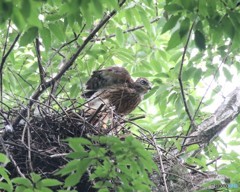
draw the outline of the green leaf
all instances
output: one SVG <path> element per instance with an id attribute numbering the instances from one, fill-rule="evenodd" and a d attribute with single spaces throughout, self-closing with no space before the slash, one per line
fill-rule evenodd
<path id="1" fill-rule="evenodd" d="M 31 181 L 29 179 L 25 178 L 18 177 L 13 179 L 12 178 L 12 182 L 16 184 L 24 186 L 28 188 L 32 188 L 33 187 Z"/>
<path id="2" fill-rule="evenodd" d="M 20 44 L 21 46 L 25 46 L 33 41 L 36 37 L 38 33 L 38 28 L 36 27 L 32 27 L 28 29 L 22 36 L 20 40 Z"/>
<path id="3" fill-rule="evenodd" d="M 146 15 L 144 11 L 142 10 L 140 11 L 139 12 L 140 16 L 144 26 L 147 30 L 147 31 L 150 35 L 152 31 L 151 29 L 151 25 L 149 19 Z"/>
<path id="4" fill-rule="evenodd" d="M 231 81 L 233 76 L 230 72 L 226 67 L 223 67 L 224 76 L 225 76 L 228 81 Z"/>
<path id="5" fill-rule="evenodd" d="M 185 18 L 181 23 L 179 33 L 181 39 L 188 34 L 189 29 L 190 25 L 190 21 L 189 18 Z"/>
<path id="6" fill-rule="evenodd" d="M 41 178 L 40 174 L 33 173 L 29 174 L 31 175 L 31 178 L 34 183 L 36 183 L 40 181 L 41 179 Z"/>
<path id="7" fill-rule="evenodd" d="M 119 45 L 122 46 L 124 45 L 124 36 L 123 32 L 120 28 L 116 28 L 116 38 Z"/>
<path id="8" fill-rule="evenodd" d="M 4 164 L 9 162 L 10 161 L 5 154 L 0 153 L 0 162 Z"/>
<path id="9" fill-rule="evenodd" d="M 177 22 L 179 19 L 181 15 L 172 15 L 168 21 L 167 21 L 163 27 L 162 32 L 162 34 L 171 29 L 175 27 Z"/>
<path id="10" fill-rule="evenodd" d="M 164 7 L 165 10 L 170 13 L 175 13 L 183 9 L 180 5 L 172 3 L 173 4 L 169 4 Z"/>
<path id="11" fill-rule="evenodd" d="M 228 37 L 232 39 L 233 39 L 235 33 L 235 29 L 232 22 L 231 21 L 228 16 L 225 16 L 222 20 L 221 25 L 222 23 L 222 28 L 225 33 L 227 36 Z"/>
<path id="12" fill-rule="evenodd" d="M 30 16 L 31 10 L 31 2 L 28 0 L 22 0 L 21 7 L 20 12 L 21 10 L 21 13 L 25 20 Z"/>
<path id="13" fill-rule="evenodd" d="M 198 50 L 205 50 L 206 48 L 205 42 L 205 38 L 203 34 L 198 30 L 196 30 L 195 33 L 195 40 L 194 38 L 196 46 L 200 49 Z"/>
<path id="14" fill-rule="evenodd" d="M 202 77 L 202 73 L 203 73 L 201 69 L 196 69 L 194 75 L 193 79 L 195 87 L 197 84 L 198 84 Z"/>
<path id="15" fill-rule="evenodd" d="M 63 183 L 55 179 L 44 179 L 41 181 L 42 185 L 43 186 L 47 187 L 52 186 L 57 186 L 62 184 Z"/>
<path id="16" fill-rule="evenodd" d="M 199 145 L 195 144 L 188 146 L 186 150 L 186 152 L 188 152 L 195 151 L 199 149 Z"/>
<path id="17" fill-rule="evenodd" d="M 41 29 L 40 30 L 40 36 L 42 39 L 44 45 L 46 49 L 47 52 L 51 46 L 51 34 L 49 29 L 44 27 Z"/>
<path id="18" fill-rule="evenodd" d="M 179 30 L 178 30 L 174 32 L 171 37 L 169 41 L 168 40 L 167 50 L 173 49 L 174 48 L 180 44 L 181 42 L 180 35 L 179 34 Z"/>
<path id="19" fill-rule="evenodd" d="M 51 31 L 55 36 L 56 37 L 62 42 L 65 40 L 65 36 L 63 22 L 61 21 L 57 21 L 59 22 L 56 22 L 49 24 L 49 28 Z"/>
<path id="20" fill-rule="evenodd" d="M 0 176 L 6 180 L 10 185 L 11 183 L 11 181 L 9 177 L 9 173 L 4 167 L 0 167 Z"/>
<path id="21" fill-rule="evenodd" d="M 103 7 L 101 1 L 94 1 L 93 5 L 94 7 L 94 13 L 95 13 L 97 17 L 101 17 L 103 13 Z"/>
<path id="22" fill-rule="evenodd" d="M 22 31 L 24 28 L 26 24 L 24 17 L 22 15 L 19 10 L 15 8 L 13 12 L 12 21 L 13 19 L 13 21 L 20 31 Z"/>
<path id="23" fill-rule="evenodd" d="M 76 174 L 78 173 L 74 173 L 70 175 L 65 179 L 65 182 L 64 187 L 67 187 L 74 186 L 78 183 L 79 183 L 80 180 L 82 175 Z"/>
<path id="24" fill-rule="evenodd" d="M 7 183 L 1 182 L 0 183 L 0 189 L 2 189 L 5 191 L 10 192 L 14 191 L 13 190 L 13 189 L 12 185 Z M 1 191 L 2 191 L 3 190 L 1 190 Z"/>
<path id="25" fill-rule="evenodd" d="M 79 159 L 75 159 L 69 162 L 61 169 L 55 174 L 59 175 L 64 176 L 72 172 L 73 171 L 75 171 L 80 161 Z"/>

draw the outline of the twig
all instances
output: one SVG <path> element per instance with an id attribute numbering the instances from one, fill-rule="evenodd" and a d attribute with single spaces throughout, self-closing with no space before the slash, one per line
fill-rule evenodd
<path id="1" fill-rule="evenodd" d="M 65 43 L 62 45 L 57 49 L 52 48 L 55 52 L 51 57 L 49 60 L 49 63 L 51 63 L 51 60 L 56 56 L 54 55 L 58 54 L 64 58 L 66 57 L 60 53 L 61 49 L 62 49 L 66 46 L 69 45 L 74 42 L 77 41 L 80 36 L 80 35 L 84 29 L 86 25 L 87 24 L 84 24 L 79 34 L 77 35 L 74 34 L 75 38 L 71 40 L 70 41 Z"/>
<path id="2" fill-rule="evenodd" d="M 208 166 L 212 164 L 218 160 L 222 158 L 222 156 L 220 156 L 215 159 L 206 164 L 206 166 Z M 203 166 L 200 167 L 195 170 L 199 170 L 203 168 Z"/>
<path id="3" fill-rule="evenodd" d="M 15 160 L 14 160 L 12 156 L 8 151 L 5 144 L 3 139 L 1 135 L 0 138 L 0 142 L 2 146 L 4 151 L 5 151 L 5 153 L 9 158 L 11 162 L 12 162 L 20 176 L 24 178 L 25 178 L 25 176 L 21 171 Z"/>
<path id="4" fill-rule="evenodd" d="M 166 180 L 166 175 L 162 159 L 162 151 L 161 153 L 160 148 L 157 147 L 157 143 L 153 135 L 151 135 L 152 137 L 152 141 L 156 150 L 159 160 L 161 169 L 160 171 L 162 172 L 163 182 L 164 182 L 165 192 L 168 192 L 168 188 Z"/>
<path id="5" fill-rule="evenodd" d="M 158 1 L 156 0 L 154 0 L 155 8 L 156 16 L 160 15 L 158 13 Z"/>
<path id="6" fill-rule="evenodd" d="M 141 115 L 141 116 L 130 118 L 129 117 L 128 121 L 134 121 L 140 119 L 146 118 L 146 115 Z"/>
<path id="7" fill-rule="evenodd" d="M 14 77 L 14 73 L 23 81 L 30 86 L 32 90 L 36 89 L 31 85 L 33 84 L 31 84 L 26 80 L 27 79 L 23 77 L 20 75 L 21 74 L 14 71 L 12 71 L 12 69 L 8 67 L 7 68 L 13 75 Z M 17 81 L 19 80 L 15 77 L 15 78 Z"/>
<path id="8" fill-rule="evenodd" d="M 0 66 L 0 75 L 2 73 L 3 67 L 7 58 L 13 49 L 20 36 L 20 33 L 18 33 L 18 34 L 15 38 L 12 44 L 7 52 L 2 58 Z"/>
<path id="9" fill-rule="evenodd" d="M 99 107 L 91 117 L 88 121 L 90 124 L 93 119 L 94 119 L 104 106 L 104 104 L 101 104 Z"/>
<path id="10" fill-rule="evenodd" d="M 188 46 L 190 39 L 193 29 L 195 22 L 196 21 L 194 21 L 190 29 L 186 43 L 184 47 L 183 53 L 181 61 L 180 68 L 178 76 L 179 86 L 180 84 L 180 89 L 184 105 L 185 109 L 186 112 L 190 120 L 191 124 L 192 127 L 196 127 L 195 126 L 193 119 L 191 115 L 188 107 L 187 104 L 185 95 L 184 90 L 182 79 L 182 74 L 184 62 Z"/>
<path id="11" fill-rule="evenodd" d="M 157 137 L 154 139 L 163 139 L 174 138 L 178 138 L 176 139 L 181 138 L 193 138 L 198 136 L 184 136 L 178 135 L 176 136 L 167 136 Z"/>
<path id="12" fill-rule="evenodd" d="M 67 113 L 63 108 L 60 103 L 56 100 L 54 96 L 50 94 L 50 96 L 55 102 L 63 112 L 69 119 L 69 117 Z"/>
<path id="13" fill-rule="evenodd" d="M 222 61 L 218 66 L 216 70 L 213 75 L 213 77 L 206 90 L 201 99 L 201 101 L 200 101 L 198 106 L 193 117 L 194 120 L 203 102 L 203 98 L 204 99 L 212 84 L 216 78 L 217 75 L 221 66 L 226 62 L 228 55 L 229 57 L 230 46 L 231 48 L 231 44 L 230 42 L 228 49 L 229 49 L 227 54 L 226 55 L 223 59 Z"/>
<path id="14" fill-rule="evenodd" d="M 106 40 L 107 39 L 112 38 L 116 36 L 116 34 L 110 34 L 112 35 L 104 36 L 106 37 L 92 39 L 91 42 L 100 41 Z M 131 32 L 144 28 L 144 25 L 141 25 L 133 28 L 131 28 L 127 30 L 123 31 L 123 33 L 127 33 Z M 157 17 L 151 21 L 150 22 L 151 24 L 156 22 L 162 17 Z"/>
<path id="15" fill-rule="evenodd" d="M 27 117 L 26 121 L 29 123 L 26 123 L 22 132 L 22 137 L 21 142 L 22 140 L 23 145 L 25 145 L 28 150 L 28 162 L 30 170 L 33 171 L 32 163 L 31 158 L 31 136 L 30 127 L 30 123 L 28 121 L 30 118 L 30 109 L 28 109 L 27 113 Z M 26 131 L 27 129 L 27 143 L 26 145 L 24 140 Z"/>
<path id="16" fill-rule="evenodd" d="M 38 38 L 36 38 L 36 47 L 35 45 L 36 49 L 37 58 L 38 62 L 39 72 L 41 84 L 45 84 L 45 78 L 46 74 L 42 65 L 41 56 L 40 47 L 40 43 Z"/>
<path id="17" fill-rule="evenodd" d="M 8 22 L 8 26 L 5 39 L 3 50 L 2 57 L 4 57 L 6 51 L 9 34 L 9 32 L 11 21 L 10 19 Z"/>
<path id="18" fill-rule="evenodd" d="M 41 94 L 55 82 L 60 79 L 65 72 L 72 66 L 74 62 L 86 46 L 101 28 L 118 12 L 115 10 L 112 11 L 112 12 L 100 21 L 98 25 L 94 28 L 87 38 L 86 38 L 82 44 L 73 55 L 62 67 L 57 75 L 49 81 L 44 84 L 46 85 L 42 86 L 40 85 L 36 91 L 31 97 L 31 99 L 28 105 L 29 109 L 33 104 L 33 100 L 38 100 Z M 26 116 L 27 109 L 22 109 L 20 112 L 20 113 L 15 119 L 13 123 L 13 128 L 16 128 L 22 118 L 22 116 Z M 124 4 L 126 0 L 123 0 L 119 5 L 120 7 Z"/>

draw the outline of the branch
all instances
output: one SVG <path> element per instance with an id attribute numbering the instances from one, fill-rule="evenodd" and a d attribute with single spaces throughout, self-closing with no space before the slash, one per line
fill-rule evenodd
<path id="1" fill-rule="evenodd" d="M 18 33 L 18 34 L 15 38 L 12 44 L 7 52 L 2 58 L 0 66 L 0 75 L 2 72 L 2 70 L 6 60 L 9 55 L 13 49 L 20 36 L 20 33 Z"/>
<path id="2" fill-rule="evenodd" d="M 163 180 L 164 184 L 165 192 L 166 192 L 170 191 L 168 189 L 166 177 L 166 173 L 164 167 L 162 157 L 162 153 L 160 149 L 157 145 L 157 143 L 153 135 L 150 136 L 152 136 L 152 140 L 153 144 L 155 147 L 157 155 L 159 159 L 161 170 L 160 170 L 162 173 Z"/>
<path id="3" fill-rule="evenodd" d="M 188 108 L 185 95 L 184 93 L 184 89 L 182 79 L 182 74 L 184 62 L 187 50 L 191 35 L 193 30 L 193 27 L 195 23 L 194 21 L 190 29 L 186 43 L 184 47 L 184 49 L 181 62 L 178 78 L 179 83 L 180 87 L 180 89 L 184 105 L 185 109 L 186 112 L 190 120 L 192 128 L 193 127 L 195 127 L 193 118 L 192 117 Z"/>
<path id="4" fill-rule="evenodd" d="M 240 87 L 238 87 L 233 91 L 226 97 L 224 101 L 210 117 L 202 122 L 199 126 L 198 124 L 196 131 L 195 131 L 189 135 L 192 136 L 197 136 L 186 139 L 186 143 L 185 146 L 190 144 L 191 143 L 198 143 L 200 147 L 201 148 L 205 147 L 210 142 L 217 137 L 222 130 L 239 115 L 240 111 Z"/>
<path id="5" fill-rule="evenodd" d="M 35 93 L 32 95 L 28 104 L 28 108 L 32 106 L 34 102 L 33 101 L 38 99 L 41 94 L 55 82 L 60 79 L 65 72 L 72 66 L 74 62 L 86 46 L 93 38 L 100 29 L 118 12 L 115 10 L 112 11 L 112 12 L 100 21 L 98 25 L 94 28 L 87 38 L 86 38 L 82 44 L 77 50 L 75 54 L 64 64 L 57 75 L 53 78 L 50 81 L 46 82 L 44 86 L 39 85 L 39 86 Z M 16 128 L 22 118 L 26 116 L 27 108 L 21 110 L 20 113 L 15 119 L 13 123 L 13 128 Z M 119 5 L 120 7 L 124 4 L 126 0 L 123 0 Z"/>
<path id="6" fill-rule="evenodd" d="M 6 51 L 7 45 L 9 34 L 9 32 L 11 20 L 9 20 L 8 24 L 7 33 L 6 31 L 6 36 L 3 49 L 2 58 L 4 57 Z"/>
<path id="7" fill-rule="evenodd" d="M 92 39 L 91 42 L 100 41 L 106 40 L 106 39 L 115 37 L 117 35 L 115 34 L 110 34 L 112 35 L 104 36 L 106 37 Z M 127 30 L 123 31 L 123 33 L 127 33 L 131 32 L 144 28 L 144 25 L 140 25 L 142 26 L 136 26 L 138 27 L 131 28 Z M 157 17 L 151 21 L 150 22 L 151 24 L 156 22 L 162 17 Z"/>
<path id="8" fill-rule="evenodd" d="M 40 43 L 38 38 L 36 38 L 36 47 L 35 45 L 36 49 L 37 58 L 38 62 L 39 72 L 41 84 L 45 84 L 45 78 L 46 74 L 42 65 L 41 58 L 40 47 Z"/>

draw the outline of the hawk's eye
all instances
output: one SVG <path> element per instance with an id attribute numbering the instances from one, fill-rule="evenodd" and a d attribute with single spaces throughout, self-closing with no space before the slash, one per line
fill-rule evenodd
<path id="1" fill-rule="evenodd" d="M 145 80 L 141 80 L 140 83 L 142 85 L 147 85 L 149 83 Z"/>

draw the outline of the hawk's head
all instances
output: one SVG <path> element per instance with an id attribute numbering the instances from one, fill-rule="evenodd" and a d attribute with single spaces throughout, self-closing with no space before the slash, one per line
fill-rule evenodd
<path id="1" fill-rule="evenodd" d="M 144 94 L 148 92 L 151 88 L 151 84 L 146 78 L 140 77 L 142 78 L 138 78 L 135 82 L 134 85 L 135 83 L 135 88 L 140 94 Z"/>

